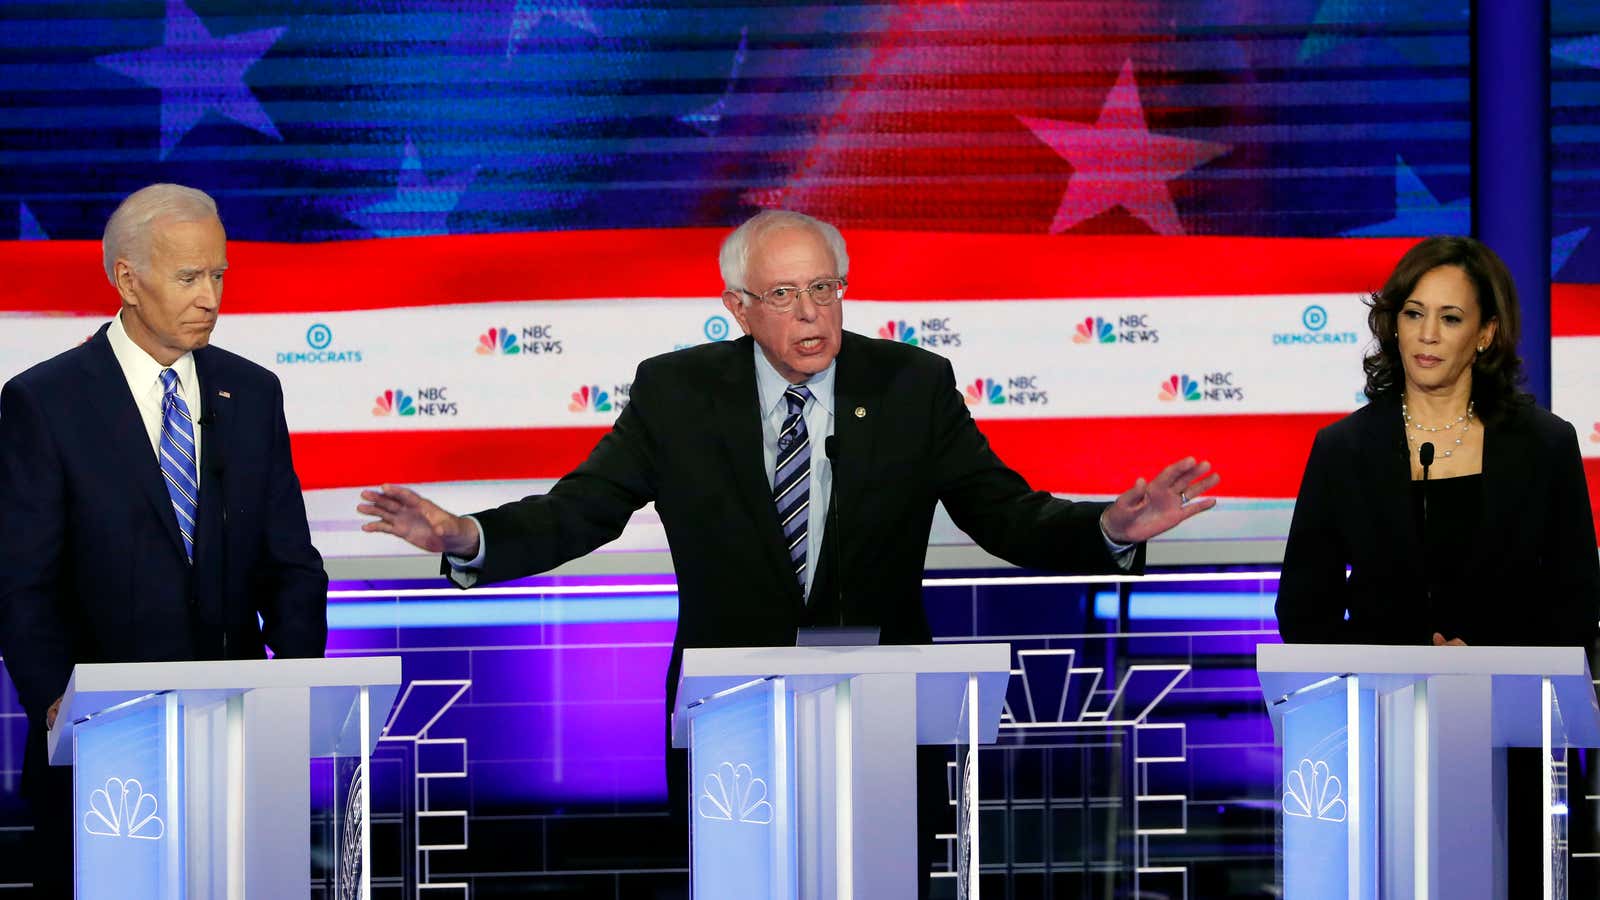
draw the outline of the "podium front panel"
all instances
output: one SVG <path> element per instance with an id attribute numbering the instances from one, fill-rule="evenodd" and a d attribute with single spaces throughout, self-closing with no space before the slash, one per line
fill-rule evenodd
<path id="1" fill-rule="evenodd" d="M 1356 676 L 1337 678 L 1290 699 L 1282 717 L 1283 758 L 1282 779 L 1282 868 L 1285 897 L 1295 900 L 1360 900 L 1376 896 L 1375 864 L 1376 708 L 1374 692 L 1362 689 Z"/>
<path id="2" fill-rule="evenodd" d="M 78 724 L 74 731 L 74 828 L 76 897 L 82 900 L 122 900 L 129 897 L 181 900 L 185 895 L 182 819 L 182 785 L 181 724 L 174 695 L 156 694 L 94 716 Z"/>
<path id="3" fill-rule="evenodd" d="M 780 678 L 756 682 L 716 699 L 714 705 L 691 720 L 692 896 L 699 900 L 740 900 L 751 897 L 793 900 L 797 891 L 793 749 L 794 718 L 792 698 Z"/>

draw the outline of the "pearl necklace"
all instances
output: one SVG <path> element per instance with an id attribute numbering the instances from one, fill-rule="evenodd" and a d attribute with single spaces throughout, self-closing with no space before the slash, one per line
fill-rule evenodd
<path id="1" fill-rule="evenodd" d="M 1451 448 L 1440 451 L 1439 455 L 1442 459 L 1451 457 L 1454 450 L 1460 447 L 1469 428 L 1474 414 L 1474 404 L 1470 399 L 1466 412 L 1451 423 L 1440 426 L 1425 426 L 1415 421 L 1410 417 L 1405 400 L 1402 397 L 1402 417 L 1407 426 L 1406 436 L 1409 443 L 1416 444 L 1417 440 L 1410 429 L 1414 429 L 1419 432 L 1434 433 L 1453 430 L 1457 424 L 1461 426 L 1454 439 L 1454 444 Z"/>

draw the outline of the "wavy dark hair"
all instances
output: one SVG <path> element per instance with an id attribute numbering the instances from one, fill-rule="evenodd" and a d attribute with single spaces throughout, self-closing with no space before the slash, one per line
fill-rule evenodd
<path id="1" fill-rule="evenodd" d="M 1495 252 L 1475 238 L 1460 236 L 1441 236 L 1424 239 L 1402 257 L 1382 288 L 1367 299 L 1369 327 L 1376 344 L 1363 361 L 1366 378 L 1365 393 L 1370 401 L 1404 390 L 1404 369 L 1397 336 L 1398 316 L 1404 304 L 1412 295 L 1420 279 L 1441 265 L 1461 268 L 1475 288 L 1482 322 L 1497 321 L 1496 331 L 1487 349 L 1476 357 L 1472 367 L 1472 397 L 1478 417 L 1491 422 L 1515 405 L 1532 401 L 1520 388 L 1523 379 L 1522 362 L 1517 353 L 1520 318 L 1515 286 L 1507 267 Z"/>

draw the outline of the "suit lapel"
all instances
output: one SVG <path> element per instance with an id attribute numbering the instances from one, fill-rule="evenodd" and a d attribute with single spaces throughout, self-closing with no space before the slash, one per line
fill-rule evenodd
<path id="1" fill-rule="evenodd" d="M 145 426 L 122 370 L 105 335 L 108 326 L 104 326 L 88 343 L 85 360 L 92 386 L 87 393 L 96 415 L 106 428 L 107 446 L 114 449 L 118 466 L 123 466 L 138 489 L 148 500 L 160 525 L 167 533 L 175 550 L 181 554 L 185 553 L 182 537 L 178 529 L 176 516 Z"/>
<path id="2" fill-rule="evenodd" d="M 1476 529 L 1470 565 L 1475 572 L 1490 571 L 1495 557 L 1503 551 L 1504 541 L 1494 536 L 1508 527 L 1516 527 L 1515 513 L 1521 505 L 1517 499 L 1529 496 L 1532 453 L 1528 445 L 1528 435 L 1515 426 L 1516 412 L 1508 412 L 1506 418 L 1492 427 L 1485 427 L 1482 468 L 1483 482 L 1483 510 Z"/>
<path id="3" fill-rule="evenodd" d="M 752 339 L 747 336 L 732 343 L 734 357 L 724 369 L 724 387 L 716 393 L 714 426 L 723 441 L 729 457 L 728 468 L 737 492 L 748 505 L 772 572 L 788 572 L 790 567 L 782 531 L 772 499 L 772 491 L 764 469 L 762 419 L 754 369 Z M 778 580 L 791 588 L 791 599 L 798 608 L 804 599 L 794 577 Z"/>
<path id="4" fill-rule="evenodd" d="M 1410 454 L 1406 441 L 1405 429 L 1397 397 L 1385 397 L 1373 402 L 1373 415 L 1368 418 L 1362 444 L 1366 452 L 1366 468 L 1371 480 L 1370 495 L 1378 505 L 1384 520 L 1391 523 L 1399 540 L 1401 559 L 1420 560 L 1421 544 L 1412 505 Z"/>
<path id="5" fill-rule="evenodd" d="M 838 504 L 837 519 L 831 510 L 823 534 L 837 522 L 841 535 L 857 534 L 852 521 L 855 517 L 856 499 L 865 496 L 864 480 L 874 448 L 881 394 L 881 380 L 874 377 L 868 352 L 870 348 L 868 340 L 847 332 L 836 364 L 834 408 L 834 435 L 841 464 L 833 470 L 835 500 Z M 841 556 L 832 562 L 836 573 L 846 572 L 845 544 L 835 539 L 832 546 Z"/>
<path id="6" fill-rule="evenodd" d="M 201 566 L 220 550 L 219 540 L 224 532 L 223 488 L 224 468 L 220 463 L 227 458 L 229 436 L 231 432 L 231 386 L 218 374 L 210 348 L 202 348 L 194 353 L 200 400 L 196 429 L 201 435 L 198 508 L 199 514 L 195 551 L 196 568 Z"/>

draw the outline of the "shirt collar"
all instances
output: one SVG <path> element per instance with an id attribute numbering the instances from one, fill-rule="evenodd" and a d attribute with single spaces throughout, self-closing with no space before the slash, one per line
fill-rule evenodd
<path id="1" fill-rule="evenodd" d="M 770 417 L 784 401 L 783 396 L 791 383 L 779 374 L 766 357 L 758 343 L 752 342 L 760 408 L 764 417 Z M 834 375 L 837 365 L 836 357 L 825 370 L 812 376 L 804 383 L 816 401 L 828 414 L 832 415 L 834 400 Z"/>
<path id="2" fill-rule="evenodd" d="M 143 395 L 153 385 L 157 385 L 164 367 L 133 341 L 126 332 L 120 311 L 107 329 L 107 338 L 114 355 L 130 386 L 136 395 Z M 186 352 L 170 366 L 177 374 L 183 393 L 193 396 L 195 392 L 195 366 L 192 353 Z"/>

